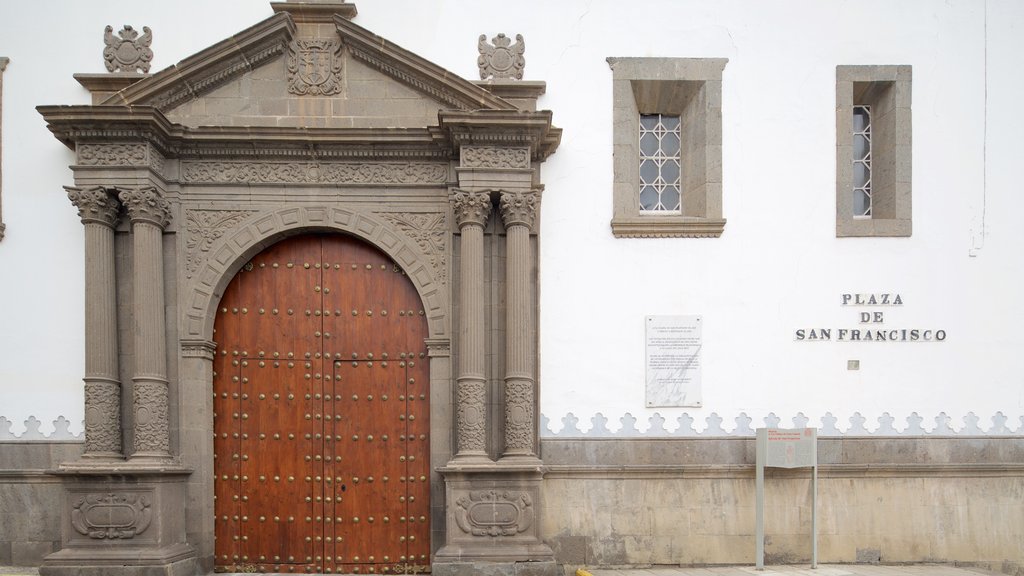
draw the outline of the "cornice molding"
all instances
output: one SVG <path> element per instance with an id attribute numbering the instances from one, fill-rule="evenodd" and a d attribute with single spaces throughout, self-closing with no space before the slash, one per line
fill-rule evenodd
<path id="1" fill-rule="evenodd" d="M 189 99 L 195 98 L 238 75 L 258 67 L 273 57 L 284 54 L 295 32 L 295 25 L 288 13 L 279 13 L 180 62 L 167 68 L 112 95 L 104 101 L 103 105 L 151 105 L 161 110 L 167 110 Z"/>
<path id="2" fill-rule="evenodd" d="M 350 51 L 352 56 L 385 74 L 456 109 L 469 111 L 485 109 L 498 110 L 516 110 L 514 105 L 465 79 L 426 60 L 353 23 L 342 16 L 335 16 L 334 21 L 343 43 Z"/>
<path id="3" fill-rule="evenodd" d="M 532 160 L 542 162 L 556 150 L 561 138 L 561 129 L 551 126 L 552 112 L 547 110 L 534 112 L 511 110 L 477 110 L 472 112 L 460 111 L 439 111 L 440 128 L 445 131 L 451 145 L 456 149 L 466 146 L 520 147 L 529 147 Z"/>

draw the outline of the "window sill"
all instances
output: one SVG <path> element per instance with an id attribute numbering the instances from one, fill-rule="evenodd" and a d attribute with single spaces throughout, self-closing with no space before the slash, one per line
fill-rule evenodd
<path id="1" fill-rule="evenodd" d="M 912 224 L 910 219 L 874 219 L 870 218 L 860 219 L 852 218 L 848 220 L 837 220 L 836 237 L 912 237 Z"/>
<path id="2" fill-rule="evenodd" d="M 696 217 L 676 216 L 665 216 L 634 217 L 630 218 L 614 218 L 611 222 L 613 235 L 618 238 L 719 238 L 723 232 L 726 223 L 726 219 L 709 219 Z"/>

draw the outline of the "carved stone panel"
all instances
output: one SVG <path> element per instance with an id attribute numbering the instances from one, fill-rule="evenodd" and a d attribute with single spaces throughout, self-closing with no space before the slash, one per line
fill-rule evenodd
<path id="1" fill-rule="evenodd" d="M 443 284 L 448 284 L 447 271 L 447 245 L 448 227 L 446 215 L 441 213 L 377 212 L 377 215 L 389 222 L 411 239 L 422 251 L 429 261 L 436 280 Z"/>
<path id="2" fill-rule="evenodd" d="M 412 162 L 357 162 L 335 163 L 300 162 L 271 163 L 215 161 L 183 162 L 182 178 L 185 183 L 229 183 L 262 184 L 287 183 L 384 185 L 391 184 L 445 184 L 448 177 L 448 165 L 440 163 Z"/>
<path id="3" fill-rule="evenodd" d="M 341 45 L 340 41 L 323 39 L 294 39 L 290 45 L 287 66 L 290 93 L 301 95 L 332 95 L 340 93 L 342 89 L 342 77 L 343 61 L 340 55 Z"/>
<path id="4" fill-rule="evenodd" d="M 463 146 L 461 150 L 461 166 L 472 168 L 530 168 L 530 149 L 525 147 L 514 147 L 510 148 L 490 146 Z"/>
<path id="5" fill-rule="evenodd" d="M 76 532 L 93 539 L 131 539 L 145 531 L 152 521 L 151 496 L 146 493 L 124 492 L 120 493 L 93 493 L 75 496 L 72 504 L 71 523 Z"/>
<path id="6" fill-rule="evenodd" d="M 236 227 L 253 212 L 238 210 L 187 210 L 185 214 L 187 237 L 186 276 L 191 278 L 206 257 L 213 244 L 227 232 Z"/>
<path id="7" fill-rule="evenodd" d="M 456 520 L 459 527 L 463 532 L 475 536 L 513 536 L 529 529 L 533 524 L 535 513 L 531 496 L 527 492 L 511 490 L 479 490 L 472 491 L 456 500 Z"/>

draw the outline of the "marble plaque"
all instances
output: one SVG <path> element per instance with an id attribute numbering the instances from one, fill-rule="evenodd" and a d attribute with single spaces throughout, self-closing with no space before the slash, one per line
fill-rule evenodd
<path id="1" fill-rule="evenodd" d="M 701 361 L 702 333 L 700 316 L 689 315 L 685 316 L 649 316 L 645 318 L 646 337 L 645 344 L 646 388 L 646 407 L 698 407 L 702 406 L 701 391 Z"/>

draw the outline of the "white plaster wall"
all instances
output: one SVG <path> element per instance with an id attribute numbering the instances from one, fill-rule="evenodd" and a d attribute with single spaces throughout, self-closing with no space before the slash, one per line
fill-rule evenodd
<path id="1" fill-rule="evenodd" d="M 906 415 L 916 411 L 932 429 L 934 416 L 944 411 L 957 429 L 969 410 L 980 416 L 985 429 L 999 410 L 1016 430 L 1024 413 L 1024 372 L 1020 369 L 1024 274 L 1024 228 L 1017 223 L 1024 206 L 1017 169 L 1024 152 L 1018 103 L 1024 99 L 1024 5 L 1014 0 L 859 0 L 855 2 L 678 0 L 519 2 L 382 0 L 358 3 L 357 23 L 469 79 L 476 79 L 476 39 L 479 33 L 525 35 L 528 79 L 546 79 L 548 92 L 540 101 L 565 131 L 561 146 L 544 167 L 541 321 L 541 409 L 559 429 L 561 416 L 572 410 L 587 428 L 591 414 L 602 411 L 613 423 L 628 410 L 645 425 L 653 410 L 644 409 L 643 316 L 658 314 L 701 314 L 704 318 L 703 409 L 685 409 L 701 426 L 713 411 L 727 422 L 743 411 L 758 425 L 769 411 L 788 421 L 800 411 L 815 423 L 827 411 L 845 420 L 858 410 L 872 429 L 879 414 L 889 411 L 902 429 Z M 9 234 L 0 247 L 0 411 L 17 424 L 33 413 L 46 423 L 60 414 L 81 420 L 82 290 L 81 225 L 60 187 L 69 183 L 71 155 L 47 133 L 34 105 L 88 102 L 71 73 L 102 71 L 102 28 L 106 24 L 150 25 L 154 31 L 154 72 L 272 14 L 267 2 L 179 2 L 75 2 L 13 3 L 0 21 L 0 54 L 13 58 L 4 78 L 4 218 Z M 607 56 L 727 57 L 723 79 L 725 232 L 720 239 L 614 239 L 611 234 L 611 76 Z M 835 65 L 840 64 L 909 64 L 913 66 L 913 237 L 906 239 L 835 239 Z M 798 343 L 792 335 L 797 327 L 857 327 L 857 311 L 838 305 L 844 292 L 899 292 L 906 305 L 885 311 L 887 328 L 943 328 L 949 335 L 944 343 Z M 682 409 L 658 409 L 672 427 Z M 859 372 L 845 369 L 849 359 L 861 360 Z"/>

